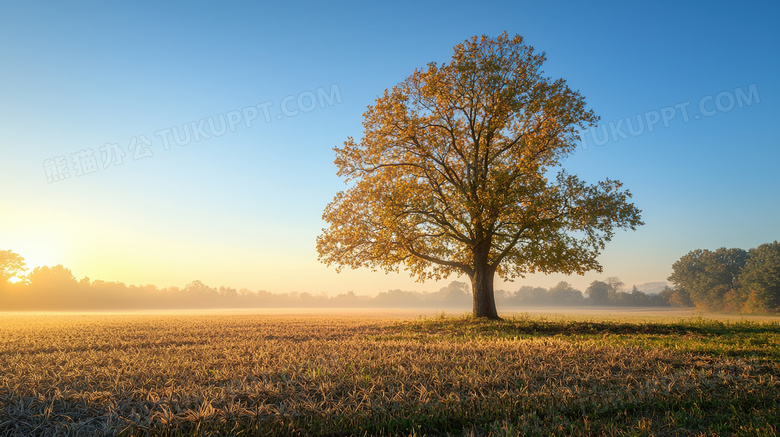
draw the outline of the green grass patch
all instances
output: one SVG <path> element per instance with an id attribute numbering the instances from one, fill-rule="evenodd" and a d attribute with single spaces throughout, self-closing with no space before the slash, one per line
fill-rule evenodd
<path id="1" fill-rule="evenodd" d="M 613 345 L 671 349 L 686 352 L 696 352 L 712 356 L 764 358 L 776 361 L 780 361 L 780 322 L 759 322 L 743 320 L 730 322 L 699 317 L 669 322 L 630 322 L 595 320 L 560 320 L 544 317 L 532 317 L 525 315 L 497 321 L 477 319 L 470 316 L 425 318 L 395 323 L 383 338 L 414 338 L 423 341 L 442 338 L 452 341 L 468 341 L 476 339 L 495 339 L 514 340 L 545 337 L 557 337 L 579 342 L 590 341 L 600 345 Z"/>

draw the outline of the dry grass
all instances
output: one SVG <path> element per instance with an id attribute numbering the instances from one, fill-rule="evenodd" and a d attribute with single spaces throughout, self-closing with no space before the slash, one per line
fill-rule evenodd
<path id="1" fill-rule="evenodd" d="M 375 317 L 252 315 L 117 315 L 83 316 L 7 316 L 0 318 L 0 435 L 98 435 L 102 434 L 153 435 L 551 435 L 774 435 L 778 430 L 779 359 L 780 326 L 766 323 L 726 323 L 698 320 L 670 323 L 615 322 L 607 320 L 558 320 L 530 315 L 502 322 L 476 322 L 459 317 L 394 321 Z"/>

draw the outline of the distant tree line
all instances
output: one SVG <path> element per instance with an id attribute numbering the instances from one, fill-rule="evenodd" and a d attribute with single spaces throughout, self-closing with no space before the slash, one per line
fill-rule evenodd
<path id="1" fill-rule="evenodd" d="M 159 288 L 153 285 L 136 286 L 85 278 L 77 280 L 70 270 L 60 265 L 37 267 L 28 273 L 22 257 L 10 251 L 0 251 L 0 311 L 21 310 L 127 310 L 233 308 L 272 308 L 295 307 L 320 308 L 379 308 L 402 307 L 437 308 L 470 308 L 472 296 L 468 283 L 455 281 L 435 292 L 419 292 L 396 289 L 382 292 L 375 296 L 360 295 L 351 291 L 333 296 L 306 292 L 276 293 L 226 287 L 211 287 L 199 281 L 194 281 L 182 288 L 176 287 Z M 623 291 L 623 284 L 618 278 L 609 278 L 605 281 L 594 281 L 584 293 L 564 281 L 550 288 L 524 286 L 515 291 L 496 290 L 496 302 L 502 306 L 576 306 L 599 305 L 628 306 L 684 306 L 688 302 L 677 298 L 676 291 L 667 288 L 659 293 L 644 293 L 635 287 L 630 291 Z"/>
<path id="2" fill-rule="evenodd" d="M 497 292 L 497 301 L 501 304 L 511 306 L 585 306 L 589 305 L 604 306 L 672 306 L 669 300 L 669 295 L 674 292 L 667 287 L 659 293 L 646 293 L 633 286 L 630 292 L 623 291 L 624 283 L 617 278 L 611 277 L 604 281 L 593 281 L 584 293 L 574 288 L 568 283 L 563 281 L 548 289 L 538 287 L 524 286 L 514 292 Z"/>
<path id="3" fill-rule="evenodd" d="M 721 248 L 714 251 L 697 249 L 681 257 L 672 267 L 673 273 L 668 279 L 675 284 L 679 294 L 690 300 L 696 307 L 709 311 L 743 312 L 748 313 L 767 313 L 780 311 L 780 243 L 776 241 L 772 243 L 767 243 L 746 251 L 738 248 Z"/>
<path id="4" fill-rule="evenodd" d="M 85 278 L 77 280 L 70 270 L 60 265 L 38 267 L 28 272 L 24 258 L 9 250 L 0 250 L 0 311 L 25 310 L 117 310 L 294 307 L 325 308 L 375 307 L 470 308 L 472 297 L 469 284 L 455 281 L 435 292 L 420 292 L 395 289 L 382 292 L 375 296 L 359 295 L 351 291 L 334 296 L 306 292 L 278 293 L 226 287 L 211 287 L 199 281 L 194 281 L 182 288 L 176 287 L 159 288 L 153 285 L 136 286 Z M 550 288 L 523 286 L 514 291 L 495 290 L 496 303 L 503 307 L 544 306 L 649 306 L 696 307 L 706 311 L 765 313 L 780 311 L 780 244 L 776 241 L 749 250 L 721 248 L 713 251 L 700 249 L 689 252 L 672 265 L 672 274 L 668 279 L 675 287 L 665 287 L 657 293 L 643 292 L 635 286 L 627 291 L 619 278 L 611 277 L 603 281 L 594 281 L 582 292 L 563 281 Z"/>

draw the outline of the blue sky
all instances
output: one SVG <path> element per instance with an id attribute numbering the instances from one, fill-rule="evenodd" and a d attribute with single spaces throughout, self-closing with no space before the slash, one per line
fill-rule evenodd
<path id="1" fill-rule="evenodd" d="M 635 232 L 619 233 L 601 257 L 604 274 L 533 276 L 499 287 L 513 289 L 525 284 L 549 286 L 563 279 L 583 289 L 593 280 L 616 275 L 629 284 L 666 280 L 673 262 L 692 248 L 751 247 L 778 239 L 780 177 L 776 169 L 780 158 L 778 58 L 780 5 L 772 2 L 506 2 L 293 3 L 270 6 L 238 2 L 119 3 L 97 2 L 58 3 L 4 2 L 0 8 L 0 119 L 4 134 L 0 142 L 0 248 L 18 251 L 31 266 L 63 263 L 78 277 L 177 287 L 197 279 L 209 284 L 281 291 L 376 293 L 391 288 L 432 290 L 443 284 L 417 284 L 406 276 L 361 271 L 336 273 L 317 262 L 313 241 L 322 227 L 321 210 L 344 185 L 335 175 L 333 147 L 362 134 L 362 112 L 384 91 L 429 62 L 448 62 L 453 46 L 474 35 L 521 34 L 535 49 L 547 52 L 546 74 L 564 79 L 583 94 L 606 128 L 585 133 L 583 146 L 563 164 L 586 180 L 619 179 L 631 190 L 647 224 Z M 229 117 L 242 116 L 224 135 L 163 144 L 162 137 Z M 98 169 L 79 175 L 71 155 L 91 149 Z M 51 182 L 57 157 L 64 157 L 70 178 Z M 108 144 L 115 144 L 126 156 L 110 156 Z M 257 105 L 269 112 L 249 121 Z"/>

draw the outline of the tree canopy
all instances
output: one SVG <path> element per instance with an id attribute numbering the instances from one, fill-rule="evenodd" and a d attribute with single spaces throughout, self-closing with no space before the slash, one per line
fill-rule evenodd
<path id="1" fill-rule="evenodd" d="M 13 278 L 22 279 L 22 275 L 27 269 L 24 258 L 18 254 L 10 250 L 0 250 L 0 287 Z"/>
<path id="2" fill-rule="evenodd" d="M 696 306 L 708 310 L 735 310 L 740 308 L 733 308 L 735 299 L 735 295 L 739 293 L 739 275 L 748 257 L 748 252 L 738 248 L 720 248 L 714 251 L 698 249 L 690 252 L 674 263 L 672 267 L 673 274 L 667 279 L 676 284 L 678 288 L 689 294 L 691 299 Z"/>
<path id="3" fill-rule="evenodd" d="M 505 33 L 496 38 L 474 37 L 456 46 L 451 62 L 440 65 L 432 62 L 377 98 L 364 114 L 364 135 L 359 141 L 349 137 L 341 148 L 335 148 L 338 172 L 352 187 L 337 194 L 322 216 L 329 226 L 316 240 L 320 260 L 330 265 L 398 271 L 402 267 L 419 280 L 444 278 L 452 274 L 468 274 L 472 284 L 474 315 L 497 318 L 493 293 L 493 276 L 509 279 L 535 272 L 579 273 L 602 268 L 596 259 L 616 228 L 634 229 L 641 224 L 640 211 L 629 201 L 630 193 L 617 181 L 607 179 L 591 186 L 560 169 L 561 159 L 575 150 L 579 132 L 599 119 L 586 105 L 583 97 L 562 79 L 550 79 L 541 71 L 546 56 L 525 44 L 521 36 L 510 37 Z"/>
<path id="4" fill-rule="evenodd" d="M 587 293 L 589 299 L 596 304 L 600 304 L 601 305 L 605 304 L 609 301 L 611 286 L 605 282 L 601 281 L 593 281 L 586 290 L 586 295 Z"/>
<path id="5" fill-rule="evenodd" d="M 748 251 L 738 248 L 720 248 L 714 251 L 699 249 L 689 252 L 672 265 L 673 273 L 668 279 L 677 285 L 677 290 L 690 296 L 691 301 L 698 307 L 713 311 L 734 311 L 756 313 L 775 312 L 780 311 L 780 242 L 775 241 L 758 246 Z"/>
<path id="6" fill-rule="evenodd" d="M 780 311 L 780 242 L 763 244 L 749 251 L 748 259 L 740 273 L 740 283 L 745 288 L 746 310 L 753 312 Z"/>

